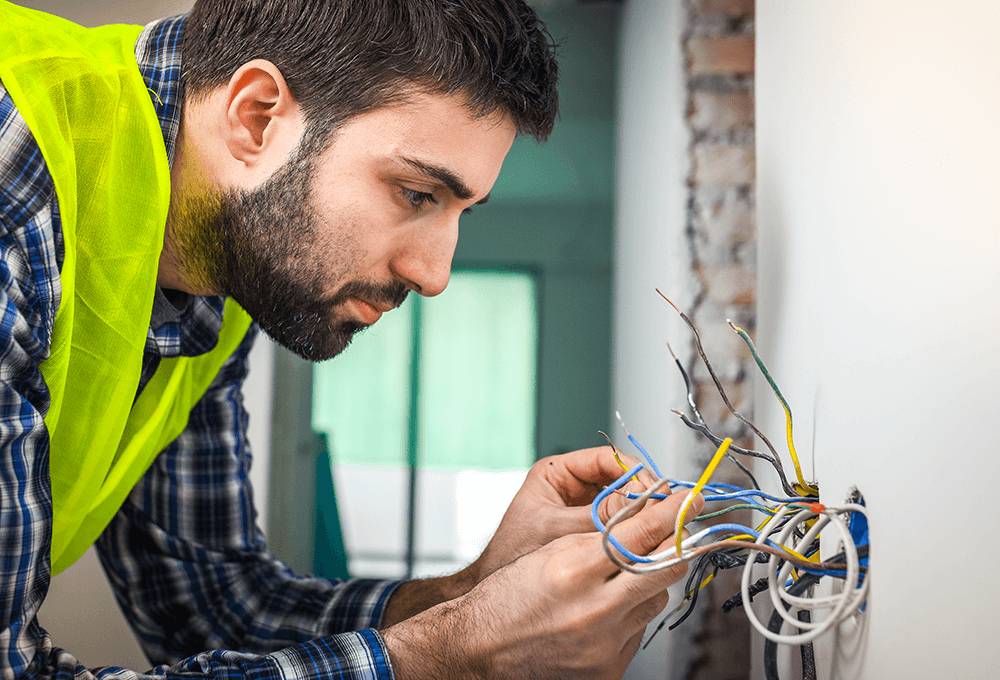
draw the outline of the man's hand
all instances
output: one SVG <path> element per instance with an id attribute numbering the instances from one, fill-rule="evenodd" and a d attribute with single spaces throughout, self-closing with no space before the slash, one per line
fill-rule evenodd
<path id="1" fill-rule="evenodd" d="M 607 679 L 620 678 L 640 643 L 645 626 L 667 603 L 666 587 L 680 579 L 686 570 L 683 565 L 657 574 L 642 576 L 618 570 L 603 552 L 600 535 L 593 531 L 560 537 L 500 569 L 463 596 L 437 606 L 383 631 L 397 679 L 410 680 L 417 678 L 588 678 Z M 615 536 L 631 551 L 642 554 L 668 547 L 679 507 L 687 494 L 678 494 L 658 503 L 653 503 L 615 527 Z M 565 501 L 568 507 L 587 496 L 582 493 Z M 691 516 L 695 516 L 705 502 L 698 496 Z"/>
<path id="2" fill-rule="evenodd" d="M 440 603 L 463 595 L 489 575 L 520 557 L 564 536 L 595 531 L 590 514 L 590 504 L 600 491 L 623 474 L 609 447 L 599 447 L 543 458 L 535 463 L 505 514 L 496 532 L 481 556 L 470 566 L 451 576 L 405 582 L 394 592 L 383 615 L 383 626 L 390 626 Z M 628 501 L 623 495 L 612 494 L 601 504 L 600 517 L 605 522 Z M 622 490 L 639 493 L 656 480 L 653 475 L 644 470 L 639 475 L 639 481 L 629 481 Z M 639 461 L 634 458 L 622 455 L 623 462 L 631 468 Z"/>
<path id="3" fill-rule="evenodd" d="M 493 537 L 480 557 L 469 567 L 476 583 L 520 557 L 564 536 L 595 531 L 590 512 L 590 504 L 600 491 L 625 472 L 616 461 L 610 448 L 605 446 L 542 458 L 530 469 L 525 481 L 511 503 Z M 628 501 L 623 495 L 612 494 L 602 503 L 599 514 L 604 523 Z M 644 469 L 639 475 L 639 481 L 629 481 L 622 490 L 639 493 L 655 481 L 655 477 Z M 631 468 L 639 461 L 629 456 L 622 456 L 623 462 Z"/>

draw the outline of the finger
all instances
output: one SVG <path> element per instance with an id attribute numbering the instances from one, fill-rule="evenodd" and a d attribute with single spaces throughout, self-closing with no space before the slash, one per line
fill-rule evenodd
<path id="1" fill-rule="evenodd" d="M 689 561 L 685 560 L 666 567 L 661 561 L 659 570 L 639 574 L 623 570 L 615 578 L 616 584 L 639 597 L 652 597 L 662 592 L 666 593 L 666 588 L 682 580 L 687 574 Z M 651 552 L 659 554 L 666 553 L 671 555 L 669 559 L 673 559 L 671 549 L 674 544 L 674 536 L 671 535 L 659 546 Z M 682 539 L 686 539 L 691 535 L 685 528 L 682 532 Z"/>
<path id="2" fill-rule="evenodd" d="M 550 513 L 546 521 L 551 521 L 553 527 L 559 527 L 553 530 L 560 535 L 564 535 L 572 533 L 588 533 L 598 531 L 592 520 L 591 508 L 587 506 L 573 506 L 575 507 L 560 508 Z"/>
<path id="3" fill-rule="evenodd" d="M 621 546 L 636 556 L 645 556 L 658 549 L 674 532 L 678 515 L 685 500 L 690 492 L 671 495 L 660 503 L 649 504 L 634 515 L 613 524 L 611 534 Z M 700 494 L 694 497 L 684 520 L 689 521 L 698 515 L 704 506 L 704 499 Z"/>
<path id="4" fill-rule="evenodd" d="M 582 505 L 590 503 L 602 489 L 622 476 L 625 472 L 617 462 L 610 447 L 606 446 L 580 450 L 541 459 L 531 470 L 545 479 L 549 485 L 562 499 L 568 505 Z M 655 481 L 655 475 L 644 469 L 637 475 L 644 488 Z M 633 457 L 619 454 L 627 466 L 634 467 L 639 461 Z"/>
<path id="5" fill-rule="evenodd" d="M 605 524 L 618 512 L 623 508 L 631 504 L 635 504 L 635 511 L 637 511 L 645 505 L 646 501 L 635 499 L 629 499 L 628 494 L 640 495 L 647 487 L 642 483 L 638 481 L 629 481 L 617 492 L 612 493 L 605 498 L 601 503 L 598 509 L 598 514 L 601 521 Z"/>

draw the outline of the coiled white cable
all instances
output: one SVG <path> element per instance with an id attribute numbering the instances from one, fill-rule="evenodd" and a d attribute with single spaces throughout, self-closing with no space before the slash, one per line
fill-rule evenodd
<path id="1" fill-rule="evenodd" d="M 864 603 L 867 593 L 869 580 L 867 574 L 861 586 L 857 586 L 860 571 L 857 550 L 849 528 L 838 513 L 848 511 L 857 511 L 866 515 L 865 507 L 854 504 L 850 504 L 839 508 L 824 508 L 821 517 L 798 543 L 797 547 L 803 547 L 809 544 L 825 525 L 832 523 L 841 535 L 847 565 L 846 586 L 840 594 L 822 598 L 794 598 L 796 606 L 812 609 L 833 608 L 832 612 L 820 622 L 804 622 L 791 618 L 782 600 L 795 597 L 786 593 L 783 585 L 792 566 L 788 563 L 778 572 L 779 557 L 771 556 L 768 563 L 769 591 L 776 610 L 791 624 L 805 632 L 787 635 L 770 631 L 756 616 L 750 603 L 750 582 L 753 566 L 758 551 L 751 551 L 742 575 L 741 590 L 746 614 L 752 625 L 766 638 L 780 644 L 799 645 L 805 644 L 825 633 L 852 614 Z M 791 535 L 796 525 L 818 514 L 809 510 L 802 510 L 784 527 L 777 541 L 783 544 Z M 767 539 L 788 512 L 788 507 L 782 507 L 764 526 L 755 542 L 761 544 Z"/>

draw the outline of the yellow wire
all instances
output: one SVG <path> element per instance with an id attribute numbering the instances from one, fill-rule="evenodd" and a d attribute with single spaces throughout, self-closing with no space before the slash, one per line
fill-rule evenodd
<path id="1" fill-rule="evenodd" d="M 682 531 L 684 524 L 684 519 L 694 499 L 706 485 L 732 443 L 732 438 L 725 438 L 714 456 L 700 478 L 685 499 L 678 514 L 675 527 L 676 547 L 678 557 L 682 557 L 682 542 L 683 538 Z"/>
<path id="2" fill-rule="evenodd" d="M 806 483 L 793 441 L 792 429 L 792 415 L 788 406 L 782 400 L 781 402 L 786 415 L 786 437 L 789 450 L 798 482 L 795 486 L 796 491 L 807 496 L 817 496 L 819 492 L 818 487 Z"/>
<path id="3" fill-rule="evenodd" d="M 806 483 L 793 441 L 793 434 L 792 415 L 789 407 L 772 379 L 763 367 L 761 360 L 756 355 L 756 350 L 752 341 L 743 329 L 736 326 L 730 322 L 730 324 L 746 343 L 757 361 L 786 414 L 786 440 L 798 482 L 795 488 L 800 493 L 804 495 L 818 495 L 818 487 Z"/>
<path id="4" fill-rule="evenodd" d="M 807 557 L 792 549 L 780 544 L 775 543 L 776 546 L 787 553 L 804 561 L 811 561 L 818 562 L 818 560 L 811 557 Z M 741 540 L 756 541 L 755 537 L 749 534 L 741 534 L 726 537 L 723 541 L 730 541 Z"/>
<path id="5" fill-rule="evenodd" d="M 715 574 L 713 573 L 704 578 L 702 582 L 695 588 L 693 588 L 685 594 L 685 600 L 689 600 L 692 598 L 696 591 L 699 591 L 704 588 L 715 578 Z M 677 609 L 683 608 L 683 605 Z"/>
<path id="6" fill-rule="evenodd" d="M 627 472 L 629 469 L 623 462 L 620 458 L 618 452 L 613 449 L 613 454 L 615 459 L 621 468 Z M 637 476 L 633 475 L 632 480 L 634 481 L 638 481 Z"/>

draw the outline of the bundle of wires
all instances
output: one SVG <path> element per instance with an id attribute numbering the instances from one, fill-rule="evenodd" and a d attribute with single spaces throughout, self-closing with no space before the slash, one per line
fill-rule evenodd
<path id="1" fill-rule="evenodd" d="M 790 408 L 765 367 L 746 332 L 729 323 L 747 345 L 786 413 L 786 436 L 797 479 L 793 485 L 785 477 L 780 458 L 765 436 L 733 408 L 704 352 L 697 329 L 685 314 L 668 300 L 694 332 L 696 347 L 730 412 L 756 433 L 769 449 L 769 453 L 736 447 L 730 438 L 720 439 L 710 430 L 696 406 L 687 372 L 674 356 L 685 381 L 692 417 L 676 411 L 684 423 L 714 443 L 717 451 L 698 480 L 692 483 L 663 476 L 651 457 L 621 423 L 626 434 L 645 461 L 626 471 L 592 501 L 592 520 L 603 536 L 604 552 L 620 569 L 639 574 L 656 573 L 686 562 L 690 569 L 683 602 L 663 619 L 653 636 L 670 620 L 674 629 L 692 613 L 699 593 L 723 569 L 742 568 L 741 590 L 723 605 L 726 612 L 749 603 L 755 595 L 767 591 L 775 611 L 766 624 L 760 621 L 750 606 L 743 607 L 751 624 L 765 637 L 765 674 L 769 680 L 778 679 L 776 647 L 780 644 L 801 646 L 803 678 L 816 677 L 811 642 L 863 608 L 868 593 L 867 544 L 862 545 L 856 527 L 868 525 L 865 505 L 852 501 L 836 507 L 819 503 L 819 486 L 805 481 L 792 441 L 792 417 Z M 613 533 L 615 526 L 640 510 L 649 499 L 666 499 L 668 493 L 679 490 L 687 493 L 676 520 L 673 544 L 667 549 L 648 555 L 635 555 L 618 542 Z M 645 468 L 657 478 L 642 494 L 627 494 L 631 500 L 604 524 L 597 513 L 602 502 Z M 763 492 L 751 472 L 734 458 L 734 453 L 769 461 L 777 474 L 784 493 L 780 497 Z M 750 480 L 750 488 L 711 482 L 712 475 L 725 456 L 734 461 Z M 763 521 L 754 527 L 728 522 L 697 529 L 697 524 L 737 510 L 746 510 L 764 515 Z M 836 532 L 843 552 L 825 561 L 819 557 L 819 534 L 824 530 Z M 685 539 L 682 534 L 695 496 L 700 493 L 706 498 L 706 513 L 693 519 L 692 535 Z M 841 582 L 831 595 L 817 596 L 814 591 L 823 578 Z M 763 577 L 754 582 L 752 573 L 756 564 L 766 564 Z M 610 449 L 621 467 L 626 468 L 609 438 Z"/>

